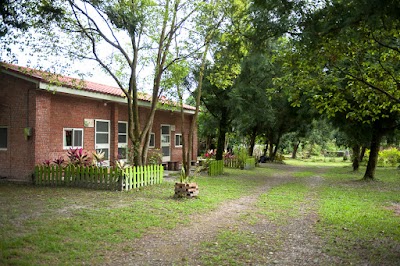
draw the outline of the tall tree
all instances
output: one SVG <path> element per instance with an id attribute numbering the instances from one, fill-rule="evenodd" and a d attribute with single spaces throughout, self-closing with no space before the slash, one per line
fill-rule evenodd
<path id="1" fill-rule="evenodd" d="M 399 82 L 400 78 L 399 65 L 400 54 L 398 38 L 399 27 L 398 12 L 400 5 L 397 1 L 374 1 L 366 0 L 362 2 L 346 1 L 331 1 L 310 13 L 302 23 L 302 40 L 296 48 L 297 63 L 300 71 L 292 73 L 291 80 L 296 81 L 297 87 L 292 96 L 296 105 L 299 95 L 307 95 L 309 100 L 319 111 L 332 117 L 339 113 L 345 113 L 348 121 L 359 121 L 370 124 L 372 132 L 370 143 L 371 155 L 363 178 L 367 180 L 374 179 L 374 175 L 379 145 L 382 136 L 396 127 L 399 116 Z"/>
<path id="2" fill-rule="evenodd" d="M 171 49 L 175 45 L 186 45 L 187 41 L 180 31 L 186 24 L 199 6 L 189 1 L 173 0 L 158 1 L 144 0 L 127 1 L 81 0 L 69 0 L 67 1 L 52 1 L 50 5 L 63 10 L 63 19 L 50 24 L 40 30 L 42 34 L 35 38 L 37 45 L 36 49 L 43 49 L 58 54 L 67 54 L 74 58 L 96 61 L 108 75 L 112 77 L 118 85 L 123 95 L 127 98 L 129 119 L 128 120 L 128 134 L 133 148 L 134 162 L 137 166 L 145 163 L 148 147 L 148 142 L 159 98 L 164 92 L 162 85 L 163 76 L 166 71 L 179 60 L 188 56 L 191 52 L 185 51 L 175 56 Z M 141 76 L 143 68 L 151 70 L 151 106 L 145 121 L 139 121 L 139 99 L 143 97 L 139 84 L 145 79 Z M 66 34 L 67 38 L 62 38 L 62 34 Z"/>
<path id="3" fill-rule="evenodd" d="M 247 41 L 243 33 L 249 29 L 248 10 L 248 0 L 241 0 L 239 1 L 228 1 L 229 3 L 225 8 L 225 15 L 228 19 L 221 26 L 218 32 L 214 35 L 213 44 L 210 48 L 212 57 L 212 61 L 207 67 L 203 88 L 202 101 L 205 106 L 212 115 L 219 121 L 218 130 L 216 160 L 222 160 L 225 143 L 226 133 L 230 131 L 231 111 L 230 93 L 237 77 L 240 73 L 240 63 L 247 52 Z"/>
<path id="4" fill-rule="evenodd" d="M 271 64 L 264 54 L 260 52 L 254 52 L 245 57 L 241 65 L 241 73 L 238 77 L 230 97 L 233 104 L 232 106 L 234 114 L 233 119 L 233 126 L 237 134 L 248 137 L 249 141 L 249 155 L 252 156 L 257 136 L 265 132 L 267 125 L 272 123 L 272 107 L 267 94 L 267 89 L 272 80 L 273 72 Z"/>

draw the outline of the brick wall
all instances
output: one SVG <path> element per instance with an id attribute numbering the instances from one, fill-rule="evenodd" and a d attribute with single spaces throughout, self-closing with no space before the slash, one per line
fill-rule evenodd
<path id="1" fill-rule="evenodd" d="M 0 126 L 7 126 L 8 136 L 7 150 L 0 150 L 0 176 L 14 179 L 30 181 L 34 165 L 34 153 L 35 155 L 33 136 L 26 140 L 24 136 L 24 128 L 29 127 L 34 128 L 35 120 L 35 92 L 36 84 L 0 73 Z"/>
<path id="2" fill-rule="evenodd" d="M 171 131 L 171 161 L 182 161 L 182 147 L 175 147 L 175 134 L 182 134 L 187 140 L 187 135 L 189 131 L 192 115 L 185 115 L 185 119 L 183 127 L 183 133 L 181 127 L 181 117 L 180 113 L 176 112 L 166 111 L 157 111 L 156 114 L 153 125 L 153 133 L 155 133 L 155 144 L 156 148 L 160 148 L 161 136 L 161 125 L 175 125 L 175 131 Z M 196 140 L 193 146 L 192 160 L 196 160 L 197 156 L 197 132 L 195 132 L 194 139 Z"/>

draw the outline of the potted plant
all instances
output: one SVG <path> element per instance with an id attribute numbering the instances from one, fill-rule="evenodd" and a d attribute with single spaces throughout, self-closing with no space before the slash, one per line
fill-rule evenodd
<path id="1" fill-rule="evenodd" d="M 184 197 L 185 198 L 190 198 L 198 196 L 199 192 L 198 184 L 194 182 L 194 180 L 200 168 L 198 167 L 195 172 L 192 176 L 186 173 L 184 167 L 182 167 L 179 178 L 179 182 L 175 182 L 175 192 L 174 197 L 180 198 Z"/>

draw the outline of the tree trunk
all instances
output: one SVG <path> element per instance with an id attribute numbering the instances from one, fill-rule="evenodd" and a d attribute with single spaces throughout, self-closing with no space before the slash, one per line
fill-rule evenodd
<path id="1" fill-rule="evenodd" d="M 208 53 L 209 45 L 208 40 L 207 40 L 204 52 L 202 56 L 202 63 L 200 67 L 199 79 L 197 88 L 196 103 L 196 109 L 191 122 L 188 135 L 187 142 L 182 138 L 183 144 L 182 150 L 183 160 L 183 165 L 185 172 L 185 177 L 189 176 L 190 172 L 191 160 L 192 157 L 194 132 L 197 124 L 197 120 L 200 106 L 201 95 L 202 91 L 202 84 L 203 80 L 207 54 Z M 182 125 L 181 129 L 184 133 L 184 121 L 183 102 L 182 95 L 181 97 L 181 111 Z"/>
<path id="2" fill-rule="evenodd" d="M 257 135 L 257 129 L 258 128 L 254 127 L 252 133 L 250 137 L 250 143 L 249 152 L 248 152 L 250 156 L 253 156 L 254 146 L 255 146 L 255 142 Z"/>
<path id="3" fill-rule="evenodd" d="M 206 148 L 205 146 L 206 151 L 210 150 L 211 146 L 212 138 L 211 136 L 207 136 L 206 141 Z"/>
<path id="4" fill-rule="evenodd" d="M 360 163 L 362 161 L 365 155 L 365 154 L 367 147 L 366 146 L 362 146 L 359 159 Z"/>
<path id="5" fill-rule="evenodd" d="M 267 154 L 269 147 L 268 140 L 266 140 L 265 147 L 263 152 L 263 156 L 266 157 L 267 155 Z"/>
<path id="6" fill-rule="evenodd" d="M 140 140 L 140 133 L 139 128 L 140 128 L 138 112 L 138 108 L 135 90 L 133 90 L 128 98 L 128 112 L 129 116 L 128 121 L 128 130 L 129 138 L 131 142 L 131 146 L 130 159 L 133 164 L 137 166 L 142 165 L 141 157 Z M 135 84 L 131 85 L 135 87 Z M 130 82 L 134 82 L 136 81 L 132 81 Z"/>
<path id="7" fill-rule="evenodd" d="M 366 181 L 374 180 L 375 176 L 375 171 L 378 159 L 378 155 L 381 141 L 382 137 L 382 133 L 380 131 L 379 133 L 379 128 L 375 127 L 374 127 L 371 140 L 370 149 L 370 154 L 368 162 L 366 171 L 364 175 L 363 180 L 368 180 Z"/>
<path id="8" fill-rule="evenodd" d="M 185 177 L 187 177 L 190 171 L 190 164 L 186 163 L 188 159 L 186 155 L 187 147 L 185 135 L 184 125 L 185 115 L 184 117 L 183 99 L 182 90 L 181 92 L 180 87 L 178 84 L 177 89 L 180 102 L 180 106 L 181 110 L 180 109 L 181 118 L 181 122 L 182 142 L 182 169 L 183 169 L 185 173 Z M 187 139 L 189 139 L 189 134 L 192 132 L 189 132 L 187 136 Z"/>
<path id="9" fill-rule="evenodd" d="M 352 158 L 352 163 L 353 171 L 358 171 L 359 167 L 360 159 L 360 145 L 354 145 L 352 148 L 353 155 Z"/>
<path id="10" fill-rule="evenodd" d="M 270 140 L 269 145 L 269 152 L 268 150 L 269 155 L 268 156 L 271 161 L 273 161 L 273 149 L 274 147 L 272 142 Z"/>
<path id="11" fill-rule="evenodd" d="M 273 153 L 273 157 L 272 157 L 271 161 L 274 161 L 276 157 L 277 151 L 279 147 L 280 141 L 280 137 L 278 137 L 277 141 L 276 141 Z"/>
<path id="12" fill-rule="evenodd" d="M 217 147 L 216 156 L 216 160 L 221 160 L 223 159 L 223 155 L 225 143 L 225 139 L 227 131 L 226 129 L 227 127 L 226 122 L 226 118 L 224 114 L 226 112 L 223 112 L 223 114 L 219 124 L 218 135 Z"/>
<path id="13" fill-rule="evenodd" d="M 292 155 L 292 157 L 290 158 L 295 159 L 297 158 L 297 152 L 301 142 L 300 141 L 296 141 L 298 142 L 294 143 Z"/>

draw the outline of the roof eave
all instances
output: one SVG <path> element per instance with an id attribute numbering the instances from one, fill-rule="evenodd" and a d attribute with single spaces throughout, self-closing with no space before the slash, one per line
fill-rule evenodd
<path id="1" fill-rule="evenodd" d="M 58 92 L 78 96 L 107 101 L 125 104 L 127 104 L 126 98 L 122 96 L 117 96 L 103 93 L 95 92 L 88 91 L 80 89 L 64 86 L 60 86 L 49 83 L 41 78 L 28 75 L 8 68 L 2 67 L 0 71 L 4 73 L 27 81 L 36 84 L 38 89 L 47 91 L 52 92 Z M 139 106 L 144 107 L 151 107 L 151 103 L 148 101 L 139 100 Z M 194 110 L 184 108 L 184 113 L 189 114 L 195 114 Z"/>
<path id="2" fill-rule="evenodd" d="M 54 85 L 44 82 L 39 82 L 38 88 L 42 90 L 44 90 L 52 92 L 58 92 L 62 93 L 67 94 L 95 99 L 106 101 L 114 102 L 118 103 L 127 104 L 127 101 L 125 97 L 106 94 L 94 92 L 87 91 L 80 89 L 74 89 L 67 87 Z M 139 106 L 142 107 L 151 107 L 151 103 L 147 101 L 145 101 L 139 100 Z M 184 109 L 184 113 L 191 114 L 195 114 L 195 111 L 193 110 Z M 159 109 L 162 110 L 164 109 Z"/>

